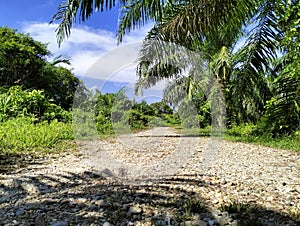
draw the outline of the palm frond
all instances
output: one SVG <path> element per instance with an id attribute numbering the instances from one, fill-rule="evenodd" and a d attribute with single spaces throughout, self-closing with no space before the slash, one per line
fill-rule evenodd
<path id="1" fill-rule="evenodd" d="M 272 133 L 274 137 L 284 134 L 290 134 L 299 129 L 300 125 L 300 85 L 299 62 L 296 64 L 292 64 L 287 67 L 274 83 L 273 88 L 273 98 L 268 102 L 266 106 L 267 108 L 265 118 L 266 122 L 265 129 Z"/>
<path id="2" fill-rule="evenodd" d="M 116 4 L 116 0 L 67 0 L 63 2 L 58 6 L 58 11 L 55 13 L 50 22 L 50 24 L 59 21 L 59 25 L 56 30 L 57 36 L 57 41 L 60 46 L 63 40 L 69 37 L 71 33 L 71 29 L 78 16 L 79 21 L 85 22 L 94 12 L 100 11 L 101 12 L 113 8 Z M 119 0 L 120 4 L 125 4 L 126 0 Z"/>
<path id="3" fill-rule="evenodd" d="M 257 16 L 253 22 L 255 26 L 250 32 L 250 35 L 246 44 L 242 49 L 237 55 L 238 68 L 243 70 L 247 70 L 257 75 L 260 73 L 268 71 L 272 62 L 277 58 L 277 52 L 278 41 L 280 36 L 280 32 L 277 27 L 276 16 L 274 12 L 274 5 L 276 0 L 271 0 L 262 5 Z"/>
<path id="4" fill-rule="evenodd" d="M 65 63 L 63 64 L 71 65 L 70 58 L 71 57 L 67 57 L 63 55 L 59 55 L 57 56 L 52 60 L 51 65 L 55 66 L 56 65 L 60 63 Z"/>
<path id="5" fill-rule="evenodd" d="M 163 9 L 168 2 L 170 2 L 170 0 L 138 0 L 140 1 L 134 0 L 136 1 L 127 1 L 127 3 L 123 8 L 120 14 L 118 34 L 118 41 L 121 42 L 126 32 L 130 32 L 132 30 L 137 29 L 144 25 L 144 24 L 150 20 L 156 21 L 157 23 L 162 20 Z"/>
<path id="6" fill-rule="evenodd" d="M 187 43 L 192 39 L 196 39 L 204 41 L 214 37 L 219 34 L 223 27 L 230 27 L 235 29 L 237 28 L 241 29 L 242 25 L 251 17 L 255 14 L 255 5 L 250 1 L 241 0 L 237 1 L 233 0 L 217 0 L 213 1 L 207 0 L 191 0 L 189 1 L 178 1 L 166 10 L 163 15 L 162 26 L 162 30 L 165 35 L 169 37 L 170 40 L 176 40 L 182 44 Z M 225 46 L 225 43 L 221 44 Z"/>
<path id="7" fill-rule="evenodd" d="M 61 21 L 57 29 L 55 30 L 57 34 L 57 41 L 60 46 L 61 44 L 65 38 L 69 37 L 71 32 L 71 26 L 72 28 L 74 22 L 76 22 L 76 15 L 78 11 L 79 7 L 79 1 L 77 0 L 68 0 L 61 3 L 58 7 L 58 11 L 53 17 L 49 24 L 54 23 L 54 21 Z"/>
<path id="8" fill-rule="evenodd" d="M 176 45 L 175 43 L 165 42 L 160 39 L 156 39 L 155 36 L 153 39 L 145 40 L 140 51 L 140 55 L 138 60 L 138 64 L 136 72 L 139 77 L 139 79 L 136 85 L 137 89 L 135 90 L 140 90 L 144 88 L 148 88 L 156 84 L 159 80 L 166 79 L 174 77 L 179 76 L 190 63 L 188 55 L 188 51 L 183 47 Z M 155 30 L 155 28 L 152 29 Z"/>
<path id="9" fill-rule="evenodd" d="M 251 122 L 257 120 L 264 112 L 264 106 L 266 101 L 270 99 L 272 95 L 269 87 L 268 80 L 274 78 L 275 74 L 274 70 L 277 57 L 278 45 L 278 41 L 280 37 L 280 32 L 276 26 L 277 22 L 277 18 L 274 12 L 275 6 L 275 0 L 270 0 L 262 4 L 258 11 L 259 12 L 253 20 L 254 27 L 250 32 L 249 37 L 244 47 L 233 56 L 233 72 L 231 76 L 231 80 L 232 100 L 236 110 L 237 114 L 242 114 L 241 118 L 246 119 L 250 117 Z"/>

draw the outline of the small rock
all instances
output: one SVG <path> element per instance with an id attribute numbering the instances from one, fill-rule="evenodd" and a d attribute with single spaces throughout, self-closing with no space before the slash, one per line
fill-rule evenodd
<path id="1" fill-rule="evenodd" d="M 213 226 L 215 224 L 215 220 L 211 220 L 208 222 L 210 226 Z"/>
<path id="2" fill-rule="evenodd" d="M 77 203 L 86 203 L 87 201 L 87 199 L 85 198 L 78 198 L 77 201 Z"/>
<path id="3" fill-rule="evenodd" d="M 106 207 L 108 204 L 102 199 L 98 200 L 96 200 L 95 203 L 95 205 L 102 207 Z"/>
<path id="4" fill-rule="evenodd" d="M 48 198 L 44 198 L 46 199 L 41 199 L 41 203 L 46 204 L 44 205 L 49 205 L 57 203 L 57 200 Z"/>
<path id="5" fill-rule="evenodd" d="M 142 212 L 142 209 L 138 206 L 131 206 L 129 209 L 128 213 L 129 215 L 138 214 Z"/>
<path id="6" fill-rule="evenodd" d="M 46 216 L 42 214 L 40 215 L 38 215 L 35 219 L 35 225 L 46 225 L 50 222 L 47 222 Z"/>
<path id="7" fill-rule="evenodd" d="M 235 220 L 231 223 L 231 226 L 238 226 L 238 222 L 239 221 Z"/>
<path id="8" fill-rule="evenodd" d="M 38 194 L 40 193 L 38 187 L 33 184 L 29 183 L 24 183 L 23 182 L 22 187 L 28 194 L 33 195 Z"/>
<path id="9" fill-rule="evenodd" d="M 59 221 L 61 222 L 53 222 L 49 225 L 52 226 L 68 226 L 68 223 L 64 221 Z"/>
<path id="10" fill-rule="evenodd" d="M 200 220 L 196 220 L 194 221 L 185 221 L 184 225 L 187 226 L 207 226 L 207 222 Z"/>
<path id="11" fill-rule="evenodd" d="M 167 223 L 163 220 L 157 220 L 156 225 L 161 225 L 159 226 L 167 225 Z"/>
<path id="12" fill-rule="evenodd" d="M 110 226 L 112 225 L 108 222 L 104 222 L 103 225 L 104 226 Z"/>
<path id="13" fill-rule="evenodd" d="M 16 215 L 19 216 L 24 214 L 25 213 L 24 209 L 19 209 L 16 211 Z"/>

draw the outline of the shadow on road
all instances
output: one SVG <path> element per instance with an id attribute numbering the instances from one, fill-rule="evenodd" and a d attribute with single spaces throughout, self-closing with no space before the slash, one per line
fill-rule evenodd
<path id="1" fill-rule="evenodd" d="M 101 225 L 106 221 L 116 225 L 179 225 L 184 222 L 188 225 L 204 225 L 205 222 L 217 225 L 225 225 L 225 221 L 234 222 L 238 225 L 300 225 L 295 219 L 277 211 L 268 209 L 255 203 L 233 203 L 229 205 L 222 203 L 217 203 L 213 206 L 200 194 L 194 192 L 192 188 L 204 186 L 211 190 L 222 189 L 222 184 L 208 182 L 201 179 L 201 175 L 186 175 L 178 177 L 171 176 L 147 181 L 138 181 L 131 183 L 111 181 L 103 177 L 101 172 L 91 172 L 87 171 L 79 174 L 71 173 L 52 174 L 46 175 L 39 174 L 29 176 L 21 175 L 12 178 L 8 175 L 0 180 L 0 225 L 11 223 L 17 225 L 56 225 L 77 225 Z M 212 211 L 212 207 L 221 207 L 223 207 L 222 211 Z"/>

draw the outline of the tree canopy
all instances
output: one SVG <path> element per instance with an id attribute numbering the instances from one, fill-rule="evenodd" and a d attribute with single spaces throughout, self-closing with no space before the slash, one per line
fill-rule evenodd
<path id="1" fill-rule="evenodd" d="M 13 86 L 22 86 L 23 89 L 30 89 L 43 90 L 49 100 L 50 98 L 55 103 L 68 110 L 72 105 L 73 101 L 73 97 L 77 87 L 81 84 L 80 80 L 69 70 L 59 65 L 60 62 L 68 63 L 68 60 L 60 57 L 55 58 L 53 62 L 48 62 L 48 58 L 52 55 L 47 49 L 47 45 L 40 42 L 36 41 L 28 35 L 16 32 L 18 31 L 4 27 L 0 27 L 0 86 L 2 89 L 7 89 Z"/>

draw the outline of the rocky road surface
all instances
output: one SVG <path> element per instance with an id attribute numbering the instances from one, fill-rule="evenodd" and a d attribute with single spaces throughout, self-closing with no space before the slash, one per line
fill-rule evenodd
<path id="1" fill-rule="evenodd" d="M 53 226 L 82 225 L 225 225 L 300 225 L 300 154 L 296 152 L 281 150 L 249 144 L 237 143 L 206 137 L 187 136 L 179 134 L 173 129 L 162 127 L 109 139 L 88 141 L 78 141 L 79 152 L 64 153 L 62 156 L 50 155 L 48 159 L 38 164 L 32 164 L 14 171 L 0 173 L 0 225 L 49 225 Z"/>

